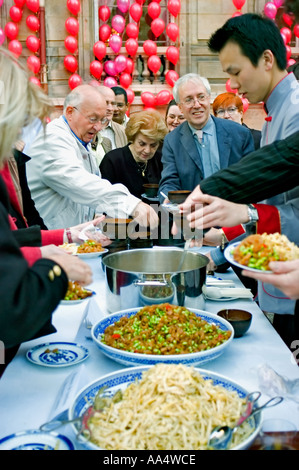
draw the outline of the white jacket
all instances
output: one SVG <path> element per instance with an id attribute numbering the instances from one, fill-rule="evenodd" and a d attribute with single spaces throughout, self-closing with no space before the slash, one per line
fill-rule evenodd
<path id="1" fill-rule="evenodd" d="M 31 159 L 26 166 L 28 183 L 30 188 L 32 197 L 41 216 L 49 229 L 66 228 L 93 219 L 95 214 L 106 213 L 111 217 L 126 218 L 133 213 L 140 200 L 131 194 L 123 184 L 112 184 L 108 181 L 101 178 L 99 170 L 89 144 L 86 148 L 71 130 L 65 119 L 61 116 L 50 123 L 46 126 L 46 131 L 42 130 L 32 144 L 28 152 Z"/>

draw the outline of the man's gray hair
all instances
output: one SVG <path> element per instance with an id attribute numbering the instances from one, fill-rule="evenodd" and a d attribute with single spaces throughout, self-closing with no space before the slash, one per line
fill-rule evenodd
<path id="1" fill-rule="evenodd" d="M 76 89 L 72 91 L 66 96 L 64 103 L 63 110 L 64 114 L 68 106 L 77 107 L 81 104 L 83 100 L 83 96 L 81 92 L 80 94 Z"/>
<path id="2" fill-rule="evenodd" d="M 199 75 L 195 73 L 190 73 L 185 75 L 184 75 L 177 80 L 174 84 L 173 91 L 173 96 L 176 102 L 179 103 L 180 101 L 179 96 L 179 92 L 180 88 L 188 82 L 193 82 L 202 84 L 206 89 L 208 95 L 211 95 L 211 88 L 209 82 L 206 78 Z"/>

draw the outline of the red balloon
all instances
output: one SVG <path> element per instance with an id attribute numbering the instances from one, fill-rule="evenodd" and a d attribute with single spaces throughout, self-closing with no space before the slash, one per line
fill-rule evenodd
<path id="1" fill-rule="evenodd" d="M 80 1 L 78 0 L 67 0 L 67 7 L 71 14 L 72 13 L 74 15 L 78 15 L 78 12 L 79 14 L 81 8 Z"/>
<path id="2" fill-rule="evenodd" d="M 77 36 L 77 35 L 79 31 L 79 23 L 77 19 L 72 17 L 69 17 L 65 22 L 65 27 L 67 31 L 70 35 Z"/>
<path id="3" fill-rule="evenodd" d="M 299 37 L 299 23 L 295 25 L 293 29 L 294 34 L 298 39 Z"/>
<path id="4" fill-rule="evenodd" d="M 74 73 L 68 80 L 69 86 L 72 90 L 78 86 L 82 84 L 82 79 L 78 74 Z"/>
<path id="5" fill-rule="evenodd" d="M 148 63 L 148 68 L 155 74 L 158 72 L 161 66 L 161 60 L 157 55 L 153 55 L 149 57 L 148 60 L 147 65 Z"/>
<path id="6" fill-rule="evenodd" d="M 35 53 L 39 50 L 40 46 L 40 39 L 33 35 L 29 35 L 26 40 L 26 45 L 29 50 Z"/>
<path id="7" fill-rule="evenodd" d="M 103 72 L 103 65 L 97 60 L 95 60 L 91 62 L 90 67 L 90 72 L 95 78 L 100 79 Z"/>
<path id="8" fill-rule="evenodd" d="M 106 46 L 102 41 L 98 41 L 94 44 L 93 48 L 93 52 L 96 57 L 98 60 L 102 60 L 105 57 L 106 53 Z"/>
<path id="9" fill-rule="evenodd" d="M 12 6 L 9 11 L 10 18 L 14 21 L 17 22 L 21 21 L 23 12 L 22 11 L 19 7 L 15 6 Z"/>
<path id="10" fill-rule="evenodd" d="M 180 0 L 169 0 L 167 6 L 168 9 L 171 15 L 172 15 L 175 17 L 177 17 L 180 12 L 181 7 Z"/>
<path id="11" fill-rule="evenodd" d="M 32 55 L 34 56 L 29 56 L 27 60 L 27 65 L 29 69 L 30 70 L 35 74 L 37 74 L 40 70 L 40 65 L 41 67 L 40 60 L 37 56 Z"/>
<path id="12" fill-rule="evenodd" d="M 155 107 L 156 101 L 156 99 L 154 95 L 150 92 L 144 92 L 142 93 L 141 94 L 141 100 L 146 107 Z"/>
<path id="13" fill-rule="evenodd" d="M 243 7 L 246 1 L 247 0 L 232 0 L 235 7 L 239 10 Z"/>
<path id="14" fill-rule="evenodd" d="M 131 85 L 132 81 L 132 76 L 129 74 L 125 72 L 123 72 L 119 77 L 119 82 L 122 87 L 126 89 Z"/>
<path id="15" fill-rule="evenodd" d="M 291 40 L 292 36 L 292 33 L 290 29 L 286 27 L 282 27 L 280 30 L 281 33 L 284 37 L 285 35 L 285 41 L 287 45 Z"/>
<path id="16" fill-rule="evenodd" d="M 242 16 L 242 12 L 240 11 L 235 11 L 232 15 L 233 18 L 236 17 Z"/>
<path id="17" fill-rule="evenodd" d="M 129 11 L 130 15 L 133 19 L 134 21 L 138 23 L 142 15 L 142 6 L 137 3 L 133 3 L 130 8 Z"/>
<path id="18" fill-rule="evenodd" d="M 107 21 L 109 19 L 111 12 L 108 6 L 104 5 L 99 7 L 99 18 L 103 21 Z"/>
<path id="19" fill-rule="evenodd" d="M 126 27 L 126 33 L 129 39 L 130 38 L 137 39 L 139 34 L 139 30 L 138 26 L 134 23 L 128 23 Z"/>
<path id="20" fill-rule="evenodd" d="M 145 0 L 136 0 L 137 3 L 141 5 L 143 5 L 145 2 Z"/>
<path id="21" fill-rule="evenodd" d="M 26 4 L 29 10 L 34 11 L 32 12 L 36 13 L 38 12 L 40 7 L 39 0 L 26 0 Z"/>
<path id="22" fill-rule="evenodd" d="M 41 83 L 39 79 L 37 77 L 33 76 L 29 78 L 29 81 L 35 85 L 41 87 Z"/>
<path id="23" fill-rule="evenodd" d="M 130 58 L 127 57 L 126 59 L 127 65 L 126 63 L 126 67 L 124 71 L 130 74 L 132 74 L 134 70 L 134 61 Z"/>
<path id="24" fill-rule="evenodd" d="M 232 93 L 237 93 L 237 89 L 232 89 L 230 85 L 230 79 L 228 79 L 225 86 L 226 87 L 226 91 Z"/>
<path id="25" fill-rule="evenodd" d="M 151 29 L 155 37 L 159 37 L 161 35 L 165 28 L 165 24 L 163 20 L 161 18 L 157 18 L 153 20 L 151 24 Z"/>
<path id="26" fill-rule="evenodd" d="M 166 51 L 166 56 L 169 61 L 175 65 L 176 65 L 179 59 L 179 51 L 177 47 L 173 46 L 169 46 Z"/>
<path id="27" fill-rule="evenodd" d="M 8 22 L 5 26 L 4 30 L 6 37 L 10 39 L 11 40 L 13 40 L 17 38 L 19 30 L 18 25 L 12 22 Z"/>
<path id="28" fill-rule="evenodd" d="M 107 24 L 102 24 L 99 29 L 99 38 L 104 42 L 108 40 L 111 34 L 111 27 Z"/>
<path id="29" fill-rule="evenodd" d="M 170 92 L 167 90 L 163 90 L 159 92 L 156 97 L 156 104 L 159 105 L 164 105 L 168 104 L 172 96 Z"/>
<path id="30" fill-rule="evenodd" d="M 136 39 L 130 38 L 126 41 L 125 46 L 126 50 L 129 55 L 134 56 L 136 55 L 138 48 L 138 41 L 137 43 Z"/>
<path id="31" fill-rule="evenodd" d="M 287 61 L 291 58 L 292 50 L 290 46 L 288 45 L 286 45 L 286 57 Z"/>
<path id="32" fill-rule="evenodd" d="M 25 6 L 26 0 L 14 0 L 15 5 L 19 7 L 19 8 L 23 8 L 24 4 Z"/>
<path id="33" fill-rule="evenodd" d="M 170 40 L 172 40 L 174 43 L 177 39 L 179 34 L 179 30 L 178 26 L 174 23 L 169 23 L 166 28 L 166 33 Z"/>
<path id="34" fill-rule="evenodd" d="M 145 54 L 149 56 L 158 54 L 157 53 L 157 45 L 154 41 L 150 40 L 146 40 L 143 45 L 143 47 Z"/>
<path id="35" fill-rule="evenodd" d="M 158 2 L 152 1 L 148 6 L 148 15 L 153 19 L 155 19 L 159 17 L 161 12 L 161 8 Z"/>
<path id="36" fill-rule="evenodd" d="M 78 64 L 77 60 L 74 56 L 70 55 L 67 55 L 64 59 L 64 65 L 67 70 L 72 73 L 76 72 L 77 68 L 78 68 Z"/>
<path id="37" fill-rule="evenodd" d="M 291 14 L 283 13 L 282 17 L 284 22 L 290 27 L 291 27 L 294 21 L 294 18 L 293 14 Z"/>
<path id="38" fill-rule="evenodd" d="M 64 43 L 67 50 L 72 54 L 73 54 L 77 51 L 78 47 L 78 43 L 77 39 L 73 36 L 67 36 L 65 39 Z"/>
<path id="39" fill-rule="evenodd" d="M 249 107 L 249 101 L 245 98 L 241 98 L 243 105 L 243 113 L 245 113 Z"/>
<path id="40" fill-rule="evenodd" d="M 21 55 L 22 51 L 22 46 L 20 42 L 16 39 L 10 41 L 8 45 L 8 49 L 18 58 Z"/>
<path id="41" fill-rule="evenodd" d="M 132 104 L 135 98 L 135 94 L 133 90 L 129 89 L 126 90 L 128 101 L 131 105 Z"/>
<path id="42" fill-rule="evenodd" d="M 168 70 L 165 75 L 166 82 L 172 87 L 174 86 L 175 81 L 177 81 L 179 77 L 178 73 L 176 71 L 172 70 Z"/>
<path id="43" fill-rule="evenodd" d="M 40 28 L 40 22 L 37 16 L 33 15 L 29 15 L 26 19 L 26 24 L 29 29 L 35 32 L 37 32 Z"/>

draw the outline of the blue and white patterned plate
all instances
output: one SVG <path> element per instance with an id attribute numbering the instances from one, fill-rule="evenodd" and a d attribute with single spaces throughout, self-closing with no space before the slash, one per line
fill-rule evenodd
<path id="1" fill-rule="evenodd" d="M 65 436 L 51 432 L 42 432 L 38 430 L 28 430 L 30 431 L 19 432 L 5 437 L 0 440 L 0 450 L 75 450 L 73 443 Z"/>
<path id="2" fill-rule="evenodd" d="M 106 345 L 101 341 L 101 337 L 107 327 L 125 316 L 129 317 L 137 313 L 142 307 L 137 308 L 133 308 L 121 311 L 108 316 L 94 325 L 91 331 L 91 335 L 93 340 L 104 354 L 115 361 L 128 366 L 147 365 L 153 365 L 157 363 L 179 363 L 187 365 L 200 365 L 218 358 L 228 348 L 232 341 L 234 336 L 234 330 L 230 323 L 214 314 L 200 310 L 192 309 L 192 312 L 207 322 L 216 324 L 220 329 L 231 332 L 231 337 L 224 343 L 208 350 L 189 354 L 161 355 L 134 353 L 121 350 Z"/>
<path id="3" fill-rule="evenodd" d="M 71 366 L 80 363 L 89 357 L 89 352 L 86 348 L 80 345 L 75 343 L 61 342 L 55 342 L 51 343 L 46 343 L 38 345 L 26 352 L 26 356 L 29 361 L 37 365 L 55 368 Z"/>
<path id="4" fill-rule="evenodd" d="M 143 367 L 138 367 L 122 369 L 104 376 L 94 381 L 80 391 L 77 395 L 69 411 L 68 417 L 70 420 L 82 416 L 93 403 L 98 390 L 103 388 L 105 389 L 104 396 L 113 396 L 119 389 L 124 390 L 131 383 L 141 379 L 143 373 L 151 367 L 145 366 Z M 195 370 L 206 380 L 212 380 L 214 385 L 218 385 L 222 386 L 227 390 L 236 391 L 242 399 L 250 392 L 245 388 L 228 378 L 219 374 L 202 369 L 196 368 Z M 247 449 L 252 443 L 259 433 L 261 427 L 262 417 L 261 413 L 257 413 L 251 420 L 250 423 L 252 427 L 252 434 L 237 446 L 232 450 L 240 450 Z M 102 450 L 94 444 L 83 438 L 79 438 L 80 441 L 86 448 L 94 450 Z M 77 435 L 79 428 L 76 424 L 71 424 Z"/>

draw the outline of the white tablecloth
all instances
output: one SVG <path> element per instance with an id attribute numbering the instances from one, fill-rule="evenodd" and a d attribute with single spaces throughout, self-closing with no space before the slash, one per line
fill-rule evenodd
<path id="1" fill-rule="evenodd" d="M 53 323 L 57 329 L 57 333 L 25 343 L 20 348 L 17 355 L 7 368 L 0 382 L 0 438 L 16 432 L 37 428 L 62 409 L 65 404 L 69 405 L 75 395 L 83 386 L 100 377 L 123 367 L 104 356 L 90 339 L 90 332 L 83 321 L 87 306 L 94 307 L 92 317 L 100 319 L 102 315 L 107 315 L 105 295 L 105 278 L 100 258 L 88 260 L 93 269 L 94 279 L 90 286 L 96 293 L 92 301 L 87 301 L 83 304 L 70 306 L 60 305 L 53 314 Z M 251 391 L 259 389 L 258 369 L 265 364 L 271 367 L 278 374 L 289 380 L 299 379 L 299 369 L 292 354 L 280 338 L 254 301 L 238 299 L 230 302 L 206 301 L 205 310 L 216 314 L 220 309 L 232 306 L 248 310 L 253 314 L 252 324 L 248 332 L 242 338 L 234 338 L 232 344 L 220 358 L 206 364 L 202 368 L 227 376 Z M 77 342 L 87 347 L 91 354 L 84 363 L 59 369 L 53 369 L 33 364 L 26 359 L 26 352 L 34 346 L 49 341 L 62 341 Z M 291 420 L 299 430 L 299 414 L 297 402 L 287 399 L 277 406 L 264 411 L 263 418 L 278 417 Z M 224 279 L 229 278 L 235 281 L 236 286 L 243 286 L 231 268 L 227 273 L 220 275 Z M 73 438 L 72 430 L 69 425 L 63 433 Z M 65 385 L 72 376 L 73 385 L 68 391 Z M 267 400 L 269 396 L 262 394 L 261 403 Z M 63 398 L 63 393 L 68 396 Z"/>

